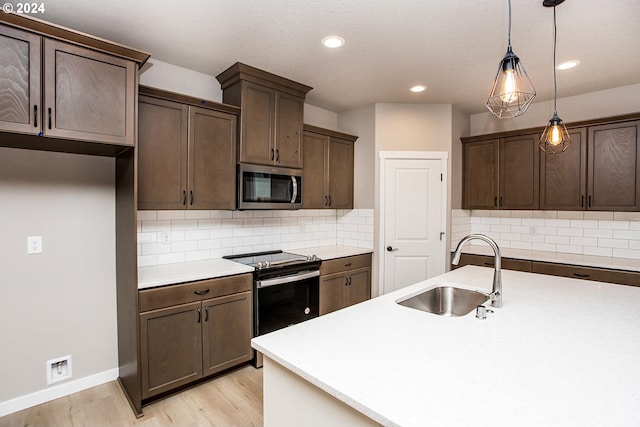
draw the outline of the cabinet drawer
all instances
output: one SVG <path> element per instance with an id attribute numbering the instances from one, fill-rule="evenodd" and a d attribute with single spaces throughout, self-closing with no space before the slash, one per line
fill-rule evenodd
<path id="1" fill-rule="evenodd" d="M 364 254 L 355 256 L 341 258 L 323 261 L 320 268 L 320 275 L 325 275 L 360 268 L 371 266 L 371 254 Z"/>
<path id="2" fill-rule="evenodd" d="M 460 262 L 457 266 L 452 266 L 453 268 L 457 268 L 468 265 L 484 266 L 494 268 L 494 258 L 491 256 L 468 254 L 462 254 Z M 501 268 L 503 269 L 528 272 L 531 272 L 531 261 L 518 259 L 505 258 L 501 258 Z"/>
<path id="3" fill-rule="evenodd" d="M 640 286 L 640 273 L 631 272 L 607 269 L 584 267 L 571 265 L 558 264 L 534 261 L 532 264 L 532 272 L 550 275 L 597 281 L 636 286 Z"/>
<path id="4" fill-rule="evenodd" d="M 216 297 L 252 290 L 252 274 L 239 275 L 200 281 L 173 285 L 157 288 L 139 291 L 139 311 L 143 312 L 160 308 Z"/>

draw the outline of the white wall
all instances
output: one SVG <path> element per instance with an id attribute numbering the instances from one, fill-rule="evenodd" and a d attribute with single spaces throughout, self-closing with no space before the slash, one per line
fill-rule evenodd
<path id="1" fill-rule="evenodd" d="M 354 208 L 359 209 L 374 209 L 374 193 L 376 188 L 371 184 L 375 182 L 375 170 L 374 166 L 376 161 L 375 140 L 375 105 L 372 104 L 356 109 L 340 113 L 338 123 L 340 131 L 357 136 L 359 137 L 354 146 Z"/>
<path id="2" fill-rule="evenodd" d="M 140 79 L 140 84 L 169 91 L 204 99 L 218 102 L 222 102 L 222 91 L 219 83 L 214 75 L 210 75 L 198 72 L 154 59 L 150 59 L 141 70 Z"/>
<path id="3" fill-rule="evenodd" d="M 0 148 L 0 222 L 2 229 L 0 248 L 1 271 L 0 290 L 0 340 L 2 347 L 0 354 L 0 417 L 10 399 L 47 389 L 45 364 L 47 360 L 71 354 L 73 359 L 73 381 L 117 368 L 116 291 L 115 264 L 115 160 L 111 158 L 4 148 Z M 43 254 L 27 255 L 27 235 L 43 237 Z"/>
<path id="4" fill-rule="evenodd" d="M 320 127 L 327 129 L 334 130 L 338 131 L 338 114 L 324 109 L 307 104 L 304 104 L 304 123 L 307 124 Z"/>
<path id="5" fill-rule="evenodd" d="M 640 84 L 627 86 L 558 99 L 557 104 L 558 114 L 565 123 L 601 118 L 631 113 L 640 112 Z M 525 114 L 513 119 L 497 119 L 489 112 L 471 115 L 470 122 L 470 136 L 519 129 L 546 126 L 553 113 L 553 100 L 533 103 Z"/>

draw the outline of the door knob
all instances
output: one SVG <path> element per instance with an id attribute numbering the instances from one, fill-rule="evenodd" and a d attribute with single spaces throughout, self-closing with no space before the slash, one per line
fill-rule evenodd
<path id="1" fill-rule="evenodd" d="M 395 251 L 399 248 L 393 248 L 392 246 L 388 246 L 387 245 L 386 250 L 390 252 L 393 251 Z"/>

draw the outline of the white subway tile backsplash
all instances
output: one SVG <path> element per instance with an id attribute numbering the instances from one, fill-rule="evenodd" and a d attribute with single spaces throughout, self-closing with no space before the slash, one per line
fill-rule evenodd
<path id="1" fill-rule="evenodd" d="M 583 249 L 583 254 L 586 255 L 591 255 L 600 256 L 611 257 L 613 253 L 613 248 L 593 247 L 585 246 Z"/>
<path id="2" fill-rule="evenodd" d="M 613 230 L 609 229 L 592 229 L 588 228 L 590 229 L 584 229 L 584 237 L 589 237 L 608 238 L 612 238 L 613 236 Z"/>
<path id="3" fill-rule="evenodd" d="M 591 228 L 595 229 L 598 228 L 598 221 L 596 220 L 571 220 L 569 225 L 573 228 Z"/>
<path id="4" fill-rule="evenodd" d="M 497 240 L 501 246 L 522 249 L 616 257 L 636 258 L 640 249 L 640 213 L 632 212 L 562 211 L 503 211 L 498 215 L 496 211 L 482 210 L 452 210 L 451 242 L 453 246 L 468 233 L 484 233 Z"/>
<path id="5" fill-rule="evenodd" d="M 580 228 L 558 228 L 557 231 L 557 235 L 568 236 L 583 236 L 584 234 L 584 229 Z"/>
<path id="6" fill-rule="evenodd" d="M 599 247 L 610 248 L 617 248 L 624 249 L 629 248 L 629 242 L 628 240 L 616 239 L 611 239 L 599 238 L 598 241 L 598 245 Z"/>
<path id="7" fill-rule="evenodd" d="M 584 219 L 587 220 L 613 220 L 614 218 L 614 213 L 612 212 L 590 211 L 585 211 L 584 214 Z"/>
<path id="8" fill-rule="evenodd" d="M 617 221 L 611 220 L 599 220 L 598 223 L 598 227 L 602 229 L 610 229 L 629 230 L 630 226 L 630 225 L 629 221 L 621 220 Z"/>
<path id="9" fill-rule="evenodd" d="M 585 237 L 570 237 L 570 244 L 574 246 L 591 246 L 595 247 L 598 246 L 598 240 L 597 238 Z"/>
<path id="10" fill-rule="evenodd" d="M 157 219 L 160 220 L 184 220 L 185 218 L 185 211 L 176 210 L 172 211 L 161 210 L 157 212 Z"/>
<path id="11" fill-rule="evenodd" d="M 613 256 L 616 257 L 627 258 L 636 259 L 640 259 L 640 249 L 618 249 L 614 248 L 613 251 Z"/>
<path id="12" fill-rule="evenodd" d="M 580 220 L 584 219 L 584 212 L 580 211 L 558 211 L 557 216 L 558 219 L 571 219 Z"/>
<path id="13" fill-rule="evenodd" d="M 359 247 L 372 248 L 374 235 L 374 213 L 372 209 L 336 210 L 319 210 L 278 211 L 139 211 L 137 224 L 138 236 L 138 257 L 140 266 L 145 266 L 217 258 L 233 253 L 238 253 L 278 249 L 288 250 L 299 248 L 325 245 L 348 244 Z M 162 243 L 163 232 L 170 232 L 171 243 Z M 465 236 L 470 226 L 466 225 Z M 470 217 L 466 214 L 467 223 Z"/>

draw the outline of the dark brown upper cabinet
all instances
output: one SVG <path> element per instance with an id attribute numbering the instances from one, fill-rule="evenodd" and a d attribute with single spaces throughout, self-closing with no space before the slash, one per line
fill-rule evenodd
<path id="1" fill-rule="evenodd" d="M 141 86 L 139 104 L 138 177 L 138 209 L 235 209 L 235 163 L 237 118 L 238 108 L 197 99 Z"/>
<path id="2" fill-rule="evenodd" d="M 589 127 L 587 189 L 588 196 L 587 209 L 593 210 L 616 211 L 640 211 L 640 142 L 638 137 L 640 121 L 633 121 L 624 123 L 608 124 Z"/>
<path id="3" fill-rule="evenodd" d="M 468 209 L 497 209 L 498 205 L 499 183 L 499 139 L 471 142 L 463 144 L 463 208 Z"/>
<path id="4" fill-rule="evenodd" d="M 241 63 L 236 63 L 216 77 L 220 83 L 223 91 L 223 102 L 241 107 L 242 111 L 240 118 L 240 135 L 238 147 L 238 162 L 248 163 L 296 168 L 302 168 L 303 164 L 302 135 L 304 98 L 311 87 L 275 75 Z"/>
<path id="5" fill-rule="evenodd" d="M 539 149 L 538 140 L 543 128 L 536 128 L 463 138 L 463 209 L 533 209 L 556 210 L 640 211 L 640 141 L 638 136 L 640 125 L 640 112 L 628 115 L 611 117 L 567 124 L 572 141 L 565 152 L 550 154 Z"/>
<path id="6" fill-rule="evenodd" d="M 524 209 L 531 210 L 539 208 L 539 137 L 537 133 L 500 139 L 500 168 L 499 195 L 498 204 L 500 209 Z"/>
<path id="7" fill-rule="evenodd" d="M 571 141 L 566 151 L 553 154 L 544 152 L 540 152 L 540 208 L 544 210 L 566 210 L 573 211 L 585 209 L 586 196 L 587 150 L 587 132 L 585 128 L 569 130 Z"/>
<path id="8" fill-rule="evenodd" d="M 539 202 L 539 163 L 537 141 L 537 134 L 503 138 L 465 142 L 463 152 L 463 178 L 464 182 L 463 193 L 463 208 L 470 209 L 537 209 Z"/>
<path id="9" fill-rule="evenodd" d="M 0 24 L 0 65 L 0 94 L 0 129 L 5 131 L 32 134 L 37 134 L 41 129 L 41 95 L 40 91 L 41 71 L 41 37 L 37 35 L 6 26 Z"/>
<path id="10" fill-rule="evenodd" d="M 137 72 L 138 66 L 146 61 L 148 54 L 57 26 L 16 14 L 0 14 L 0 59 L 4 65 L 0 71 L 0 131 L 15 134 L 10 138 L 2 138 L 2 146 L 103 155 L 116 155 L 135 145 Z"/>
<path id="11" fill-rule="evenodd" d="M 303 198 L 303 207 L 309 209 L 353 209 L 354 162 L 354 142 L 358 140 L 356 136 L 304 124 L 304 143 Z"/>

